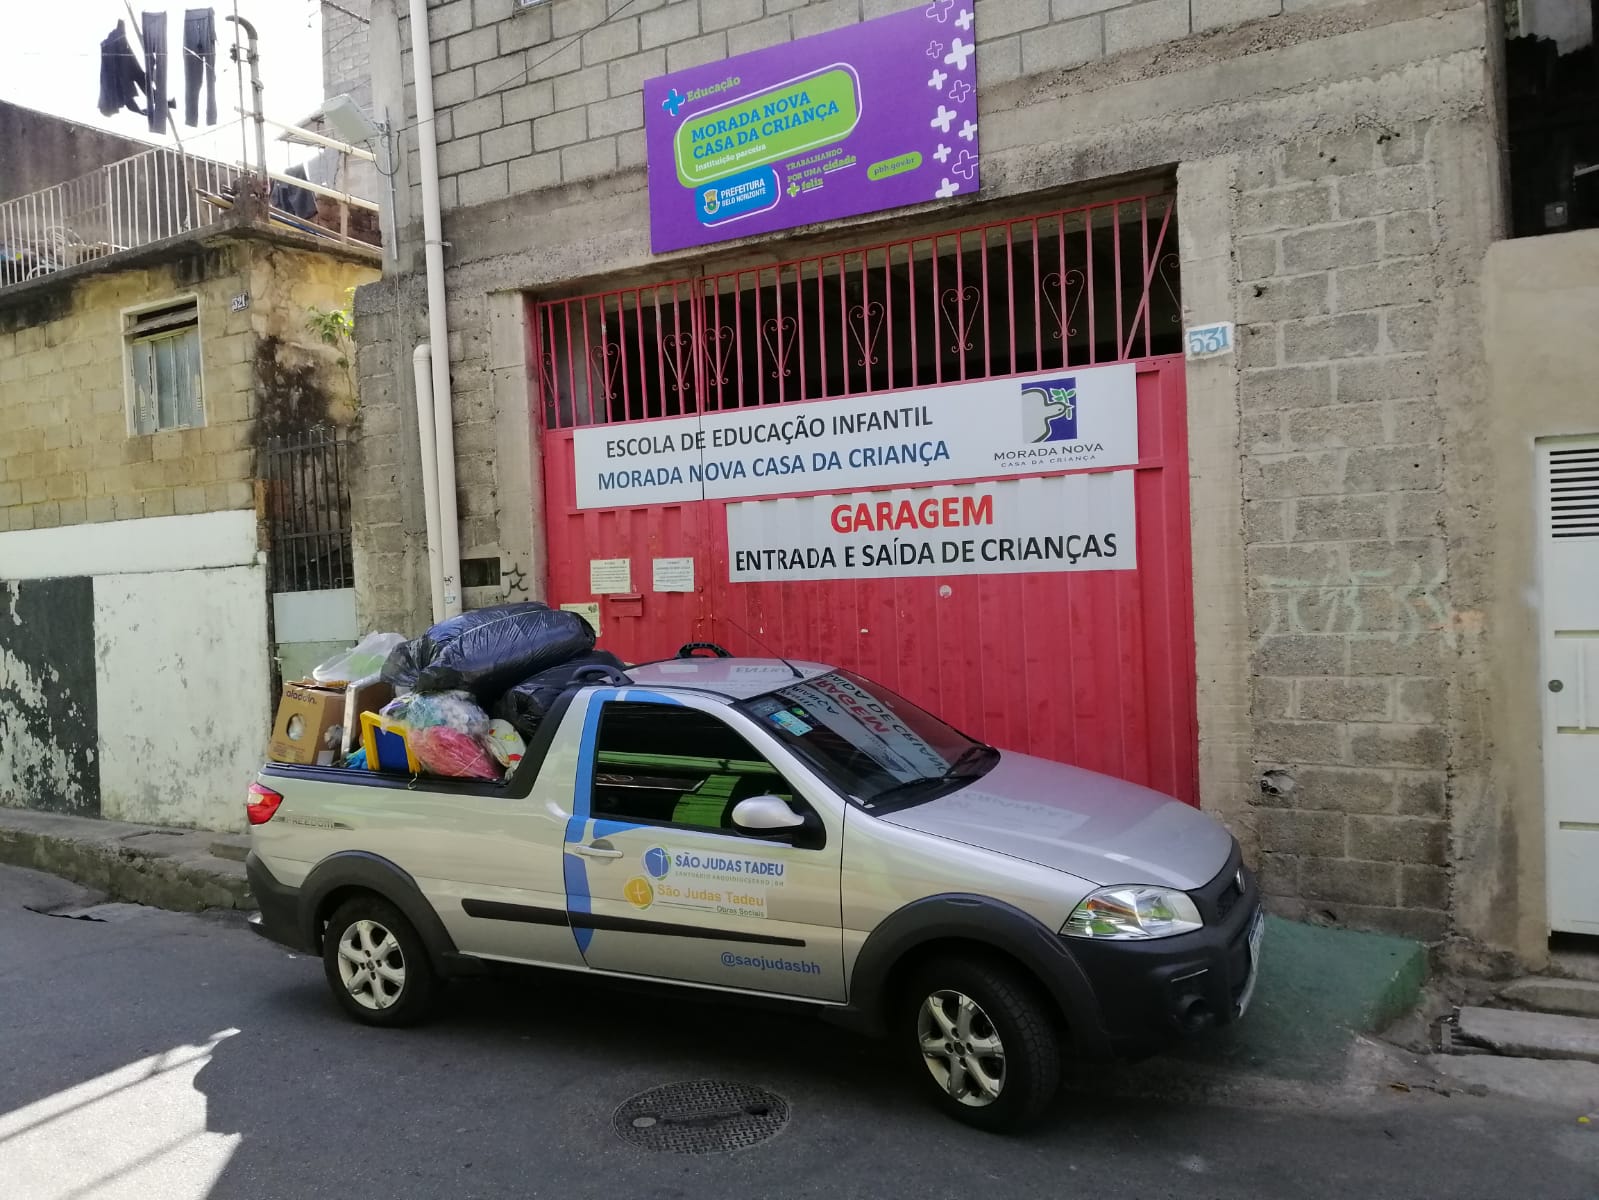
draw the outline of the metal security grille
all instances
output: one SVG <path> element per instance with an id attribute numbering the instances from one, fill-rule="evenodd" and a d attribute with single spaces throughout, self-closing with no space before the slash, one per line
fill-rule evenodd
<path id="1" fill-rule="evenodd" d="M 342 429 L 319 425 L 302 432 L 270 437 L 261 451 L 260 476 L 269 541 L 273 591 L 290 592 L 352 587 L 354 583 L 348 479 L 348 436 Z"/>
<path id="2" fill-rule="evenodd" d="M 1174 197 L 1154 194 L 707 276 L 542 303 L 534 314 L 545 428 L 559 429 L 784 402 L 841 397 L 1147 357 L 1179 350 L 1181 325 Z"/>

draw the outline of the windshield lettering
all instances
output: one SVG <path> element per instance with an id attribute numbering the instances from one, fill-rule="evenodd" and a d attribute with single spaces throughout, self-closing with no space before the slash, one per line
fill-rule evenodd
<path id="1" fill-rule="evenodd" d="M 793 684 L 746 703 L 746 709 L 810 762 L 838 790 L 866 807 L 911 804 L 957 789 L 991 769 L 998 754 L 884 688 L 844 670 Z"/>

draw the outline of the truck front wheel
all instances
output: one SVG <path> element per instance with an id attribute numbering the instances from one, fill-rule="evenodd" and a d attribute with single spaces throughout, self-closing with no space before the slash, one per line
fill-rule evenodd
<path id="1" fill-rule="evenodd" d="M 1058 1037 L 1047 1007 L 1024 977 L 1001 964 L 942 957 L 916 970 L 902 1000 L 896 1035 L 918 1065 L 912 1068 L 922 1079 L 928 1095 L 951 1117 L 994 1132 L 1014 1132 L 1039 1119 L 1058 1090 L 1060 1066 Z"/>
<path id="2" fill-rule="evenodd" d="M 340 905 L 327 925 L 323 941 L 324 970 L 330 987 L 345 1012 L 363 1023 L 390 1027 L 412 1024 L 429 1015 L 438 985 L 423 941 L 405 916 L 392 904 L 374 894 L 353 898 Z"/>

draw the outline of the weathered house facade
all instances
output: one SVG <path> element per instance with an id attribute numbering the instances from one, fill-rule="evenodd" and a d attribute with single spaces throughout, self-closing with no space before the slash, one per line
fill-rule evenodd
<path id="1" fill-rule="evenodd" d="M 239 170 L 160 149 L 152 149 L 0 205 L 0 234 L 19 269 L 0 282 L 0 599 L 8 615 L 0 629 L 0 804 L 138 822 L 223 829 L 242 825 L 242 800 L 269 734 L 276 659 L 295 677 L 305 668 L 294 627 L 325 609 L 332 580 L 310 553 L 348 535 L 347 502 L 333 502 L 336 428 L 354 419 L 353 386 L 337 350 L 308 329 L 308 312 L 343 309 L 351 289 L 377 277 L 378 251 L 274 224 Z M 314 542 L 276 537 L 297 532 L 291 513 L 332 534 Z M 340 644 L 354 630 L 350 619 L 324 636 Z M 298 450 L 313 439 L 319 447 L 311 462 Z"/>
<path id="2" fill-rule="evenodd" d="M 1502 93 L 1506 13 L 1484 0 L 640 0 L 455 0 L 427 5 L 448 298 L 451 378 L 463 582 L 468 605 L 523 595 L 587 607 L 619 653 L 661 654 L 697 637 L 857 666 L 987 738 L 1146 781 L 1218 814 L 1243 838 L 1279 913 L 1423 938 L 1468 964 L 1538 959 L 1554 919 L 1599 930 L 1599 897 L 1550 876 L 1549 742 L 1596 719 L 1545 710 L 1549 629 L 1535 590 L 1550 526 L 1548 438 L 1599 433 L 1599 415 L 1565 375 L 1529 396 L 1518 364 L 1533 348 L 1509 331 L 1537 301 L 1496 290 L 1520 245 L 1564 263 L 1562 312 L 1593 310 L 1592 233 L 1497 246 L 1509 227 Z M 914 408 L 937 390 L 1122 368 L 1138 404 L 1138 453 L 1118 472 L 1068 471 L 1033 494 L 1045 508 L 1094 504 L 1090 489 L 1126 486 L 1136 567 L 1029 574 L 1008 567 L 872 577 L 763 574 L 738 552 L 745 520 L 787 521 L 774 506 L 854 491 L 801 481 L 689 500 L 585 498 L 583 455 L 597 425 L 623 440 L 650 436 L 650 421 L 701 420 L 786 403 L 884 397 Z M 976 164 L 921 204 L 653 254 L 650 193 L 667 185 L 670 164 L 646 163 L 646 81 L 706 66 L 736 82 L 743 56 L 916 7 L 946 28 L 927 66 L 942 96 L 941 55 L 974 38 Z M 400 266 L 357 298 L 362 411 L 354 497 L 362 627 L 417 629 L 430 615 L 411 351 L 426 337 L 417 116 L 406 5 L 371 4 L 375 104 L 390 106 L 408 153 L 399 178 Z M 1185 357 L 1185 329 L 1233 324 L 1232 347 Z M 1555 445 L 1585 470 L 1588 442 Z"/>

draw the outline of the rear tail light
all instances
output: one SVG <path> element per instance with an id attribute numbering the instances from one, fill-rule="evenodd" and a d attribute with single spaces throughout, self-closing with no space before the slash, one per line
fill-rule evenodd
<path id="1" fill-rule="evenodd" d="M 257 783 L 250 786 L 246 805 L 247 818 L 251 825 L 261 825 L 270 820 L 283 801 L 282 795 Z"/>

